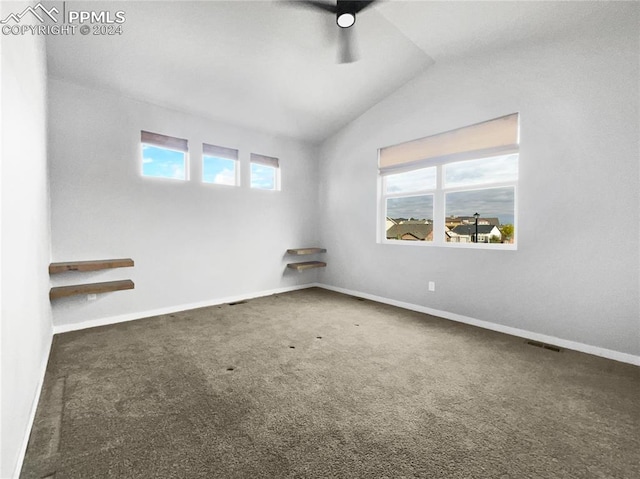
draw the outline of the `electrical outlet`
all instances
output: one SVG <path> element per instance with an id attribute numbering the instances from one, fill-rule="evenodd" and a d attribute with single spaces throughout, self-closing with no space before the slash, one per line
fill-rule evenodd
<path id="1" fill-rule="evenodd" d="M 435 290 L 435 282 L 433 281 L 429 281 L 428 285 L 428 289 L 430 292 L 434 292 Z"/>
<path id="2" fill-rule="evenodd" d="M 97 294 L 88 294 L 87 296 L 87 300 L 90 301 L 95 301 L 97 298 Z"/>

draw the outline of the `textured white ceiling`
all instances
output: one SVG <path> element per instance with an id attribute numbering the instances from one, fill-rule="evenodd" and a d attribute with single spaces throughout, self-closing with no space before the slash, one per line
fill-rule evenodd
<path id="1" fill-rule="evenodd" d="M 601 29 L 615 28 L 618 23 L 635 17 L 631 12 L 638 11 L 639 5 L 634 1 L 629 2 L 568 0 L 558 1 L 523 0 L 505 1 L 441 1 L 412 0 L 382 2 L 376 9 L 419 47 L 437 61 L 519 46 L 525 43 L 551 42 L 568 35 L 597 35 Z"/>
<path id="2" fill-rule="evenodd" d="M 117 91 L 131 97 L 217 119 L 240 126 L 315 142 L 322 141 L 437 61 L 502 48 L 522 42 L 546 41 L 569 31 L 594 29 L 620 14 L 620 8 L 609 2 L 472 2 L 390 1 L 382 2 L 358 15 L 355 31 L 361 61 L 351 64 L 336 64 L 337 28 L 331 15 L 295 7 L 279 1 L 233 1 L 116 2 L 67 2 L 67 9 L 126 11 L 124 33 L 120 36 L 48 36 L 48 72 L 54 77 L 98 88 Z"/>

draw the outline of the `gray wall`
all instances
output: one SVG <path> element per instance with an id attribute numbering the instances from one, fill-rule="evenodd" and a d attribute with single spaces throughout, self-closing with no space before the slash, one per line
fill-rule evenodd
<path id="1" fill-rule="evenodd" d="M 323 145 L 320 159 L 322 244 L 328 248 L 328 267 L 319 278 L 326 284 L 576 342 L 636 355 L 640 354 L 638 187 L 639 91 L 638 18 L 626 18 L 615 32 L 598 31 L 589 37 L 567 39 L 536 46 L 518 45 L 507 51 L 437 64 L 371 109 Z M 377 189 L 377 148 L 387 146 L 489 119 L 520 111 L 521 133 L 518 251 L 497 251 L 376 244 Z M 436 292 L 427 292 L 428 281 L 436 281 Z"/>
<path id="2" fill-rule="evenodd" d="M 317 222 L 314 214 L 317 203 L 317 184 L 316 149 L 304 143 L 245 130 L 105 92 L 81 87 L 51 78 L 49 83 L 52 219 L 52 255 L 54 261 L 84 260 L 124 257 L 133 257 L 136 267 L 85 274 L 62 274 L 53 278 L 56 284 L 131 278 L 136 284 L 135 290 L 99 295 L 97 301 L 87 301 L 86 296 L 57 300 L 53 307 L 55 326 L 126 315 L 140 316 L 166 308 L 182 309 L 224 298 L 253 294 L 317 281 L 317 271 L 298 273 L 286 269 L 285 249 L 315 244 L 318 236 Z M 188 139 L 190 143 L 190 181 L 143 178 L 140 172 L 140 130 L 146 130 Z M 237 188 L 201 183 L 201 142 L 239 149 L 243 173 L 242 186 Z M 251 151 L 281 158 L 282 192 L 249 189 L 248 164 Z"/>
<path id="3" fill-rule="evenodd" d="M 30 421 L 35 407 L 52 337 L 51 312 L 48 297 L 49 282 L 47 270 L 50 258 L 49 198 L 47 176 L 46 131 L 46 67 L 44 45 L 42 37 L 28 35 L 17 37 L 2 35 L 1 40 L 1 102 L 2 106 L 1 133 L 0 189 L 1 193 L 0 256 L 1 392 L 1 451 L 0 478 L 12 477 L 22 454 L 28 438 Z M 4 18 L 13 11 L 20 11 L 27 5 L 14 3 L 0 7 L 0 17 Z"/>

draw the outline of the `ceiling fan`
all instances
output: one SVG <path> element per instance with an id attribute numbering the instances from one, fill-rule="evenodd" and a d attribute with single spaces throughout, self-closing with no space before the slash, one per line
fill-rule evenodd
<path id="1" fill-rule="evenodd" d="M 337 0 L 335 4 L 312 0 L 301 0 L 297 1 L 291 1 L 287 3 L 323 11 L 335 15 L 339 36 L 339 40 L 338 63 L 350 63 L 358 61 L 354 50 L 353 27 L 356 21 L 356 15 L 379 0 Z"/>

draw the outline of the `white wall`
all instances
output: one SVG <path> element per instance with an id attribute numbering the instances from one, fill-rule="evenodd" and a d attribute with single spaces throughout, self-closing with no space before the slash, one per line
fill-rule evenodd
<path id="1" fill-rule="evenodd" d="M 632 355 L 640 355 L 639 266 L 639 70 L 638 17 L 633 15 L 622 19 L 615 32 L 597 31 L 590 36 L 534 46 L 522 45 L 491 55 L 437 64 L 361 116 L 341 132 L 323 144 L 320 161 L 322 242 L 328 249 L 327 262 L 332 266 L 320 274 L 320 281 L 332 286 L 352 290 Z M 377 149 L 386 146 L 490 119 L 520 111 L 521 133 L 518 251 L 499 251 L 376 244 L 377 170 Z M 427 292 L 427 281 L 436 281 L 436 292 Z"/>
<path id="2" fill-rule="evenodd" d="M 51 311 L 48 298 L 49 282 L 47 269 L 50 259 L 49 197 L 47 181 L 46 126 L 46 64 L 43 38 L 30 36 L 21 37 L 1 36 L 1 159 L 0 189 L 1 193 L 0 240 L 0 255 L 1 285 L 0 290 L 1 356 L 1 454 L 0 477 L 7 478 L 14 475 L 23 455 L 45 368 L 52 337 Z M 21 11 L 26 4 L 2 4 L 0 17 L 4 18 L 12 11 Z"/>
<path id="3" fill-rule="evenodd" d="M 249 131 L 101 91 L 89 89 L 51 78 L 49 84 L 52 220 L 52 255 L 54 261 L 85 260 L 124 257 L 134 258 L 135 267 L 92 273 L 69 273 L 52 278 L 57 285 L 131 278 L 136 290 L 99 295 L 97 301 L 88 302 L 86 296 L 57 300 L 53 304 L 54 325 L 70 325 L 103 318 L 138 317 L 157 310 L 180 309 L 235 296 L 250 296 L 260 292 L 316 282 L 317 271 L 299 273 L 286 269 L 285 249 L 316 244 L 318 240 L 316 148 L 300 142 Z M 144 178 L 140 174 L 140 130 L 146 130 L 188 139 L 190 144 L 190 182 Z M 235 188 L 201 183 L 201 142 L 239 149 L 243 187 Z M 281 165 L 282 191 L 277 192 L 249 189 L 248 163 L 251 152 L 278 157 Z"/>

